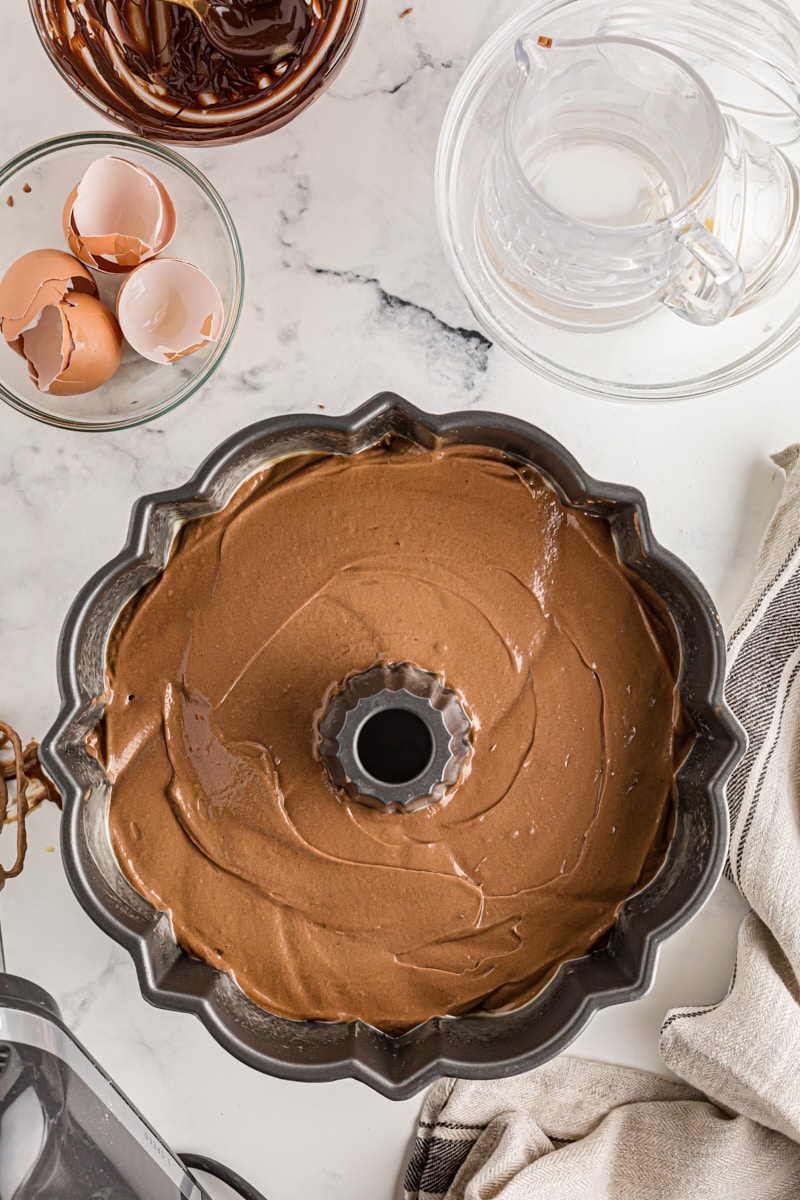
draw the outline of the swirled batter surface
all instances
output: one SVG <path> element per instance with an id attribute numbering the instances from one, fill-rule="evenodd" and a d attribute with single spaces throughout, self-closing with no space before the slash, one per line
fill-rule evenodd
<path id="1" fill-rule="evenodd" d="M 676 640 L 666 611 L 618 561 L 607 521 L 565 508 L 537 474 L 484 449 L 452 446 L 430 453 L 397 440 L 350 457 L 304 455 L 285 460 L 246 482 L 222 512 L 185 525 L 163 573 L 131 602 L 116 626 L 108 652 L 109 700 L 102 728 L 102 752 L 112 784 L 108 822 L 115 854 L 132 885 L 171 918 L 177 939 L 188 952 L 224 970 L 263 1008 L 289 1017 L 364 1021 L 395 1032 L 434 1015 L 515 1007 L 532 996 L 563 960 L 586 954 L 613 925 L 622 902 L 653 876 L 666 852 L 674 811 L 674 773 L 682 752 Z M 469 773 L 443 801 L 414 813 L 386 814 L 353 803 L 335 791 L 314 749 L 314 722 L 329 685 L 378 661 L 410 661 L 441 676 L 461 697 L 473 724 Z"/>

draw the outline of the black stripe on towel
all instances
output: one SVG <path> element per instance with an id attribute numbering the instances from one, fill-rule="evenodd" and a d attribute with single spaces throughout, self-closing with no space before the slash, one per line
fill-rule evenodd
<path id="1" fill-rule="evenodd" d="M 475 1140 L 455 1140 L 432 1137 L 417 1140 L 405 1177 L 404 1188 L 407 1193 L 423 1193 L 427 1195 L 445 1194 L 474 1147 Z"/>
<path id="2" fill-rule="evenodd" d="M 762 767 L 756 788 L 754 801 L 747 815 L 737 850 L 736 863 L 736 878 L 741 879 L 741 868 L 746 844 L 754 818 L 765 776 L 768 770 L 774 752 L 779 742 L 786 708 L 791 696 L 792 691 L 800 669 L 800 662 L 792 670 L 784 695 L 775 736 Z"/>
<path id="3" fill-rule="evenodd" d="M 797 631 L 800 627 L 800 570 L 785 583 L 750 633 L 730 668 L 725 690 L 726 698 L 748 734 L 748 746 L 744 757 L 735 770 L 728 784 L 727 794 L 732 830 L 739 819 L 748 782 L 764 743 L 774 712 L 774 698 L 786 661 L 797 646 Z M 732 867 L 729 861 L 726 865 L 726 877 L 733 879 Z"/>

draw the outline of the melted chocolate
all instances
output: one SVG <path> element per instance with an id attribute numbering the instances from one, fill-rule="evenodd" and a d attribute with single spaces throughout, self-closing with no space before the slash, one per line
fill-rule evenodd
<path id="1" fill-rule="evenodd" d="M 313 18 L 305 0 L 209 0 L 208 14 L 203 20 L 203 32 L 214 47 L 235 61 L 260 66 L 277 63 L 292 58 L 302 52 L 312 27 Z"/>
<path id="2" fill-rule="evenodd" d="M 513 1008 L 533 996 L 564 960 L 586 954 L 612 928 L 622 903 L 652 877 L 665 856 L 674 817 L 674 773 L 686 746 L 677 691 L 678 651 L 667 609 L 619 562 L 607 521 L 565 508 L 537 474 L 482 448 L 450 447 L 428 453 L 397 440 L 351 457 L 301 455 L 276 464 L 244 484 L 222 512 L 183 527 L 165 571 L 132 600 L 114 630 L 107 658 L 109 701 L 102 724 L 102 753 L 112 784 L 108 826 L 118 862 L 135 888 L 170 917 L 178 942 L 190 953 L 226 971 L 264 1009 L 289 1017 L 364 1021 L 395 1032 L 434 1015 Z M 315 749 L 315 723 L 331 686 L 379 661 L 417 663 L 457 691 L 472 722 L 473 752 L 467 773 L 443 800 L 415 813 L 384 814 L 351 802 L 334 789 Z"/>
<path id="3" fill-rule="evenodd" d="M 360 0 L 256 0 L 215 0 L 201 23 L 192 11 L 160 0 L 36 0 L 37 21 L 51 55 L 62 69 L 137 132 L 168 140 L 216 141 L 245 136 L 277 126 L 302 109 L 332 76 L 331 58 L 337 55 L 361 9 Z M 236 45 L 237 62 L 218 47 Z"/>

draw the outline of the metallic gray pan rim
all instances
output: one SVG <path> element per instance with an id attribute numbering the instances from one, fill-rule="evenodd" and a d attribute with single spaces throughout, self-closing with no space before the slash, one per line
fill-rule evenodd
<path id="1" fill-rule="evenodd" d="M 391 1099 L 408 1098 L 442 1075 L 495 1079 L 534 1068 L 565 1049 L 599 1009 L 643 996 L 651 984 L 659 944 L 699 910 L 719 878 L 727 852 L 729 829 L 723 786 L 744 749 L 744 735 L 723 701 L 725 643 L 715 607 L 694 574 L 653 538 L 643 496 L 634 489 L 596 481 L 550 436 L 517 418 L 491 413 L 426 414 L 392 393 L 381 393 L 346 416 L 291 415 L 267 419 L 236 433 L 209 456 L 192 479 L 180 488 L 143 497 L 134 506 L 126 546 L 81 591 L 68 614 L 59 645 L 58 669 L 62 708 L 41 749 L 42 762 L 63 794 L 62 853 L 70 885 L 89 916 L 133 956 L 143 996 L 158 1007 L 194 1012 L 225 1048 L 251 1067 L 291 1080 L 326 1081 L 353 1076 Z M 177 948 L 166 915 L 158 913 L 124 881 L 108 845 L 104 816 L 109 784 L 100 763 L 86 751 L 85 738 L 103 712 L 103 675 L 108 634 L 125 602 L 165 565 L 179 523 L 221 509 L 242 479 L 270 460 L 303 451 L 358 452 L 392 431 L 429 448 L 442 441 L 492 446 L 540 471 L 564 503 L 609 519 L 621 559 L 661 594 L 672 614 L 682 647 L 681 696 L 696 729 L 696 740 L 678 775 L 678 825 L 664 865 L 655 880 L 626 903 L 606 946 L 563 965 L 545 989 L 524 1007 L 503 1015 L 434 1018 L 396 1039 L 361 1022 L 295 1022 L 266 1013 L 243 995 L 230 978 Z"/>

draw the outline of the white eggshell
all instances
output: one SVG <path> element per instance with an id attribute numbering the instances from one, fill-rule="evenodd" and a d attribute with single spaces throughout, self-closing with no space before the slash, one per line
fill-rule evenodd
<path id="1" fill-rule="evenodd" d="M 175 258 L 163 258 L 144 263 L 132 272 L 120 290 L 117 303 L 117 317 L 125 338 L 137 353 L 154 362 L 168 364 L 186 356 L 217 340 L 221 332 L 223 317 L 223 304 L 217 288 L 207 275 L 194 265 Z"/>
<path id="2" fill-rule="evenodd" d="M 66 201 L 63 216 L 63 229 L 68 244 L 73 253 L 89 266 L 111 273 L 127 272 L 163 251 L 172 239 L 176 228 L 176 216 L 173 203 L 161 181 L 144 168 L 116 156 L 107 156 L 92 163 Z"/>

